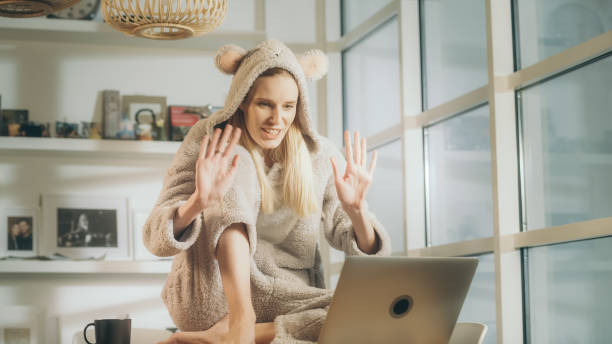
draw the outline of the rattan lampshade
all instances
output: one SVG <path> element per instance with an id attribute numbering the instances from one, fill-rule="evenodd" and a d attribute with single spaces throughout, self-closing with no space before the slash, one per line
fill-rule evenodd
<path id="1" fill-rule="evenodd" d="M 0 16 L 8 17 L 23 18 L 42 16 L 70 7 L 81 0 L 0 0 Z"/>
<path id="2" fill-rule="evenodd" d="M 202 35 L 215 29 L 221 24 L 226 14 L 227 0 L 102 0 L 102 10 L 105 21 L 114 28 L 129 35 L 138 36 L 153 39 L 167 40 L 184 38 Z"/>

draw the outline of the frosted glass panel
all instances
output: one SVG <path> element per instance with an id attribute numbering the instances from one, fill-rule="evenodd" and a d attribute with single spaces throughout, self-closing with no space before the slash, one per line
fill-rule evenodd
<path id="1" fill-rule="evenodd" d="M 525 195 L 523 196 L 528 229 L 534 229 L 560 225 L 612 216 L 612 140 L 612 57 L 608 57 L 519 92 L 522 113 L 521 118 L 523 131 Z"/>
<path id="2" fill-rule="evenodd" d="M 426 0 L 422 2 L 421 24 L 423 58 L 424 108 L 429 109 L 488 84 L 485 14 L 485 0 Z"/>
<path id="3" fill-rule="evenodd" d="M 494 344 L 497 342 L 496 325 L 496 306 L 495 283 L 494 260 L 493 254 L 486 254 L 478 257 L 479 264 L 462 308 L 458 318 L 458 322 L 477 322 L 486 324 L 488 328 L 484 339 L 483 344 Z"/>
<path id="4" fill-rule="evenodd" d="M 493 236 L 490 141 L 489 124 L 489 106 L 482 106 L 424 129 L 425 136 L 428 184 L 427 182 L 429 241 L 430 245 L 439 245 L 461 241 Z"/>
<path id="5" fill-rule="evenodd" d="M 404 216 L 403 188 L 402 166 L 403 162 L 401 150 L 401 139 L 376 149 L 378 156 L 377 164 L 372 183 L 368 196 L 369 209 L 373 212 L 389 234 L 392 242 L 393 253 L 404 253 L 405 249 Z"/>
<path id="6" fill-rule="evenodd" d="M 542 60 L 604 33 L 612 29 L 612 1 L 606 0 L 515 0 L 515 22 L 517 26 L 515 36 L 518 42 L 517 53 L 518 65 L 524 68 Z"/>
<path id="7" fill-rule="evenodd" d="M 370 135 L 396 124 L 400 123 L 400 92 L 398 36 L 398 20 L 394 18 L 349 49 L 343 52 L 344 113 L 344 127 L 350 130 L 357 130 L 366 135 Z"/>
<path id="8" fill-rule="evenodd" d="M 392 2 L 392 0 L 341 0 L 342 12 L 342 34 L 344 35 L 375 14 L 388 4 Z"/>
<path id="9" fill-rule="evenodd" d="M 527 249 L 527 261 L 528 275 L 529 343 L 609 343 L 612 336 L 612 327 L 609 322 L 612 317 L 612 300 L 610 293 L 612 286 L 612 237 L 603 238 Z"/>

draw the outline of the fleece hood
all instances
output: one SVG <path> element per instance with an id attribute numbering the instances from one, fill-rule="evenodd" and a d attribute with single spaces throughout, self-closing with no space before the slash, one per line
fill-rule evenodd
<path id="1" fill-rule="evenodd" d="M 238 46 L 231 44 L 223 46 L 216 52 L 215 63 L 217 68 L 222 72 L 233 76 L 224 107 L 210 116 L 206 124 L 205 132 L 211 133 L 215 126 L 228 120 L 234 115 L 256 79 L 266 70 L 277 67 L 287 70 L 296 80 L 299 92 L 298 102 L 295 120 L 297 120 L 310 150 L 314 151 L 318 150 L 318 135 L 311 121 L 306 80 L 317 80 L 321 78 L 327 73 L 328 67 L 327 56 L 320 50 L 314 49 L 300 55 L 296 55 L 283 43 L 273 38 L 260 43 L 254 48 L 248 51 Z"/>

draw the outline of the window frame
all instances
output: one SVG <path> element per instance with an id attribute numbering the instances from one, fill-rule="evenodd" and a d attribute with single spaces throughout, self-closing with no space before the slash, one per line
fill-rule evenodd
<path id="1" fill-rule="evenodd" d="M 341 53 L 393 16 L 398 15 L 399 30 L 401 97 L 402 120 L 400 124 L 387 128 L 368 137 L 368 150 L 401 138 L 404 163 L 404 191 L 406 256 L 467 256 L 493 253 L 495 265 L 497 327 L 497 343 L 528 343 L 528 318 L 524 286 L 527 276 L 523 276 L 524 258 L 522 251 L 530 247 L 612 236 L 612 216 L 593 220 L 553 227 L 523 231 L 523 167 L 521 131 L 518 121 L 519 101 L 516 91 L 581 66 L 612 52 L 612 30 L 577 45 L 524 68 L 520 68 L 516 56 L 518 41 L 515 19 L 516 0 L 508 1 L 485 0 L 488 78 L 487 84 L 427 110 L 423 110 L 423 96 L 420 29 L 421 13 L 421 0 L 395 0 L 374 14 L 350 32 L 328 36 L 326 47 L 333 63 L 341 64 Z M 437 246 L 428 246 L 426 240 L 426 194 L 425 153 L 423 128 L 486 102 L 490 110 L 494 233 L 490 237 Z M 334 77 L 327 80 L 327 113 L 332 114 L 343 107 L 332 100 L 342 95 L 342 78 Z M 327 134 L 337 145 L 342 145 L 342 116 L 326 116 Z M 327 270 L 327 276 L 340 273 L 342 263 L 333 263 Z M 328 8 L 339 7 L 339 0 L 332 0 Z M 339 18 L 328 18 L 328 25 L 339 22 Z"/>

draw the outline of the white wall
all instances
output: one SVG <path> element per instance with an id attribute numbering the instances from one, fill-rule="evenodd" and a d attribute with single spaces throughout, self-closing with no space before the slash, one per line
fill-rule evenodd
<path id="1" fill-rule="evenodd" d="M 32 41 L 0 40 L 0 93 L 2 97 L 2 108 L 28 108 L 30 120 L 40 122 L 69 121 L 101 121 L 101 90 L 116 89 L 123 95 L 167 96 L 167 105 L 176 104 L 202 105 L 210 103 L 217 105 L 223 104 L 231 78 L 219 72 L 213 65 L 214 51 L 182 50 L 167 50 L 155 48 Z M 93 319 L 129 313 L 135 327 L 164 328 L 173 325 L 159 296 L 165 279 L 164 274 L 14 274 L 0 273 L 0 313 L 5 306 L 31 306 L 43 310 L 44 343 L 70 343 L 72 335 Z M 162 178 L 172 158 L 117 157 L 38 153 L 17 154 L 0 150 L 0 208 L 37 207 L 40 194 L 57 193 L 122 196 L 129 198 L 134 208 L 152 208 L 161 188 Z M 265 13 L 268 35 L 304 48 L 315 43 L 315 1 L 283 0 L 230 0 L 227 17 L 220 30 L 255 30 L 255 15 L 257 4 L 269 3 Z M 310 84 L 310 93 L 312 114 L 316 125 L 316 86 Z"/>
<path id="2" fill-rule="evenodd" d="M 50 122 L 59 119 L 71 122 L 86 121 L 101 121 L 101 92 L 105 89 L 117 89 L 123 95 L 167 96 L 167 104 L 202 105 L 211 103 L 222 106 L 231 78 L 217 71 L 213 64 L 214 51 L 168 50 L 138 47 L 134 48 L 100 45 L 92 45 L 46 42 L 3 42 L 4 49 L 0 51 L 0 70 L 10 71 L 0 82 L 0 90 L 3 108 L 24 108 L 29 110 L 30 119 L 39 122 Z"/>

